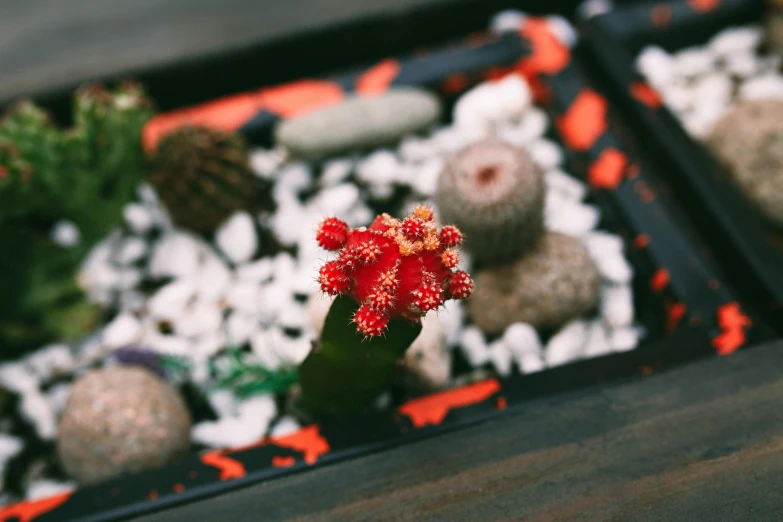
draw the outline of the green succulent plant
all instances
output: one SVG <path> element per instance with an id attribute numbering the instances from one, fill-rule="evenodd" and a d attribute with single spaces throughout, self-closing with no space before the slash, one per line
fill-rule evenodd
<path id="1" fill-rule="evenodd" d="M 122 221 L 123 206 L 134 198 L 136 188 L 147 170 L 147 160 L 141 144 L 141 128 L 152 115 L 151 105 L 139 85 L 128 83 L 111 92 L 99 86 L 88 86 L 76 92 L 72 128 L 59 129 L 43 110 L 30 101 L 23 101 L 14 106 L 0 122 L 0 286 L 0 358 L 14 357 L 45 342 L 57 339 L 67 340 L 83 335 L 96 324 L 100 311 L 86 300 L 75 279 L 79 264 L 92 247 Z M 69 248 L 52 241 L 51 232 L 56 223 L 64 221 L 73 223 L 79 231 L 79 241 Z"/>

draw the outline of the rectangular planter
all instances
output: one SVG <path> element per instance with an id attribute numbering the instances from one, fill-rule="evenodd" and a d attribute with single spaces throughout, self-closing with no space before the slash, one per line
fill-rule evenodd
<path id="1" fill-rule="evenodd" d="M 261 45 L 232 55 L 138 75 L 164 107 L 203 102 L 161 115 L 149 125 L 144 137 L 151 145 L 162 132 L 188 121 L 238 130 L 257 143 L 266 143 L 274 123 L 282 119 L 320 106 L 314 85 L 345 93 L 372 94 L 394 85 L 423 85 L 439 91 L 449 100 L 478 81 L 514 72 L 526 75 L 555 124 L 554 136 L 568 153 L 569 171 L 584 178 L 592 188 L 592 202 L 601 208 L 604 226 L 625 238 L 628 256 L 635 270 L 634 289 L 638 319 L 648 331 L 647 339 L 635 350 L 580 361 L 537 373 L 483 381 L 419 398 L 350 422 L 310 425 L 288 436 L 266 439 L 248 447 L 209 451 L 160 470 L 120 478 L 52 498 L 13 505 L 0 510 L 0 521 L 107 521 L 136 516 L 250 484 L 416 440 L 495 417 L 534 398 L 571 391 L 617 379 L 639 377 L 704 356 L 729 353 L 772 335 L 753 306 L 759 304 L 734 289 L 745 280 L 717 265 L 713 250 L 687 215 L 681 202 L 636 136 L 627 129 L 584 65 L 583 50 L 564 47 L 540 19 L 528 18 L 517 31 L 497 38 L 478 33 L 465 42 L 412 56 L 403 50 L 483 29 L 487 17 L 500 6 L 498 2 L 463 2 L 455 6 L 316 32 L 289 43 Z M 257 64 L 280 64 L 292 62 L 277 73 L 294 82 L 262 89 Z M 318 55 L 342 74 L 324 75 L 307 68 Z M 56 113 L 63 114 L 64 97 L 52 96 L 46 102 Z M 382 59 L 390 51 L 403 53 L 399 57 Z M 189 91 L 196 78 L 205 83 Z M 448 12 L 448 23 L 436 24 Z"/>
<path id="2" fill-rule="evenodd" d="M 671 52 L 704 42 L 726 27 L 760 21 L 762 3 L 755 0 L 683 1 L 671 2 L 646 2 L 624 8 L 590 19 L 583 27 L 583 41 L 590 54 L 591 62 L 604 78 L 607 91 L 635 132 L 644 140 L 682 199 L 691 216 L 708 238 L 717 255 L 773 325 L 783 327 L 783 244 L 780 231 L 774 230 L 746 200 L 738 195 L 736 188 L 714 156 L 691 137 L 663 104 L 657 92 L 644 82 L 635 69 L 634 58 L 646 45 L 658 45 Z"/>

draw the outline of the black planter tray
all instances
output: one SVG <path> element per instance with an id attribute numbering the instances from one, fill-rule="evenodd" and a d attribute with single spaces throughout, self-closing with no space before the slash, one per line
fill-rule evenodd
<path id="1" fill-rule="evenodd" d="M 762 2 L 754 0 L 690 1 L 645 3 L 627 7 L 588 20 L 583 27 L 583 43 L 588 50 L 595 67 L 605 76 L 607 91 L 641 138 L 654 154 L 686 203 L 686 207 L 708 237 L 716 253 L 741 285 L 748 290 L 774 326 L 780 330 L 783 324 L 783 235 L 769 226 L 754 207 L 740 195 L 718 161 L 700 144 L 690 137 L 661 101 L 659 94 L 645 82 L 634 68 L 634 58 L 645 45 L 658 45 L 671 51 L 702 43 L 724 28 L 760 21 Z"/>
<path id="2" fill-rule="evenodd" d="M 261 91 L 251 95 L 238 95 L 161 116 L 150 125 L 147 137 L 153 144 L 155 126 L 174 126 L 188 120 L 216 124 L 246 132 L 249 138 L 264 143 L 275 120 L 318 106 L 301 85 L 318 85 L 335 94 L 353 91 L 379 92 L 392 84 L 413 83 L 438 88 L 448 96 L 456 95 L 477 81 L 515 71 L 526 75 L 555 124 L 558 137 L 569 155 L 570 171 L 585 178 L 593 188 L 592 201 L 601 208 L 604 226 L 623 235 L 635 272 L 634 289 L 638 319 L 649 334 L 636 350 L 584 360 L 534 374 L 486 380 L 409 401 L 395 408 L 349 421 L 308 426 L 290 435 L 261 441 L 249 447 L 208 451 L 160 470 L 127 476 L 48 499 L 12 505 L 0 510 L 0 522 L 16 520 L 55 521 L 107 521 L 131 517 L 319 465 L 324 465 L 490 419 L 535 397 L 576 390 L 611 380 L 647 375 L 700 357 L 732 352 L 752 342 L 769 338 L 771 333 L 713 260 L 711 252 L 677 204 L 667 185 L 612 112 L 606 99 L 596 90 L 581 68 L 581 51 L 565 48 L 540 19 L 529 18 L 519 32 L 497 37 L 475 36 L 466 44 L 417 57 L 382 61 L 356 72 Z M 269 110 L 269 92 L 295 92 L 283 110 Z"/>

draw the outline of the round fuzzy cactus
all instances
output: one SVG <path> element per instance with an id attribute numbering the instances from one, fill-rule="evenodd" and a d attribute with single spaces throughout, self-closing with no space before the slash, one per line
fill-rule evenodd
<path id="1" fill-rule="evenodd" d="M 599 297 L 600 281 L 598 271 L 587 250 L 579 239 L 559 233 L 548 232 L 538 241 L 535 249 L 513 263 L 497 267 L 490 267 L 476 274 L 476 291 L 466 303 L 468 315 L 481 330 L 492 335 L 502 333 L 507 327 L 516 322 L 528 323 L 541 330 L 555 330 L 571 320 L 580 317 L 597 306 Z"/>
<path id="2" fill-rule="evenodd" d="M 391 385 L 397 364 L 421 330 L 421 319 L 427 312 L 438 309 L 447 299 L 465 299 L 472 292 L 473 282 L 469 274 L 454 269 L 459 259 L 458 249 L 463 235 L 453 226 L 438 227 L 429 208 L 419 207 L 407 218 L 400 220 L 385 214 L 380 216 L 368 227 L 349 229 L 346 223 L 334 218 L 323 220 L 316 237 L 321 247 L 337 252 L 337 257 L 324 264 L 319 271 L 318 282 L 325 293 L 337 296 L 328 314 L 320 341 L 300 367 L 299 378 L 302 390 L 300 405 L 313 414 L 339 414 L 368 409 L 379 395 Z"/>
<path id="3" fill-rule="evenodd" d="M 193 126 L 185 126 L 174 131 L 163 138 L 159 144 L 154 159 L 154 172 L 150 179 L 168 210 L 172 219 L 177 225 L 205 235 L 212 235 L 226 219 L 237 210 L 254 210 L 266 202 L 261 201 L 263 191 L 249 164 L 248 148 L 244 139 L 237 134 L 217 129 Z"/>
<path id="4" fill-rule="evenodd" d="M 512 261 L 531 248 L 543 232 L 543 211 L 545 196 L 545 186 L 542 171 L 536 166 L 527 152 L 500 141 L 486 140 L 465 147 L 452 156 L 438 180 L 436 202 L 442 219 L 456 224 L 465 234 L 465 248 L 475 261 L 486 264 L 498 264 Z"/>

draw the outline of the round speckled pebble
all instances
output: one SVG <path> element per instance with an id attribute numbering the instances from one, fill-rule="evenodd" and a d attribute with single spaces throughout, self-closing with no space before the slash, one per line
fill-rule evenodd
<path id="1" fill-rule="evenodd" d="M 176 390 L 150 372 L 141 368 L 114 366 L 90 372 L 77 381 L 65 406 L 60 423 L 57 441 L 57 450 L 63 465 L 68 473 L 81 483 L 95 483 L 120 474 L 160 467 L 187 453 L 190 445 L 191 418 L 184 401 Z"/>

